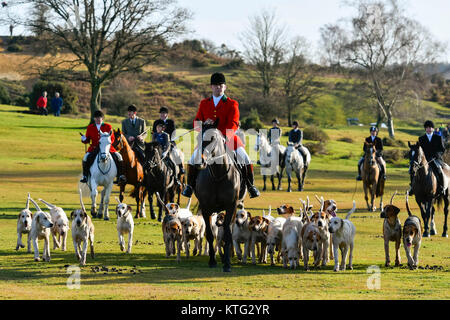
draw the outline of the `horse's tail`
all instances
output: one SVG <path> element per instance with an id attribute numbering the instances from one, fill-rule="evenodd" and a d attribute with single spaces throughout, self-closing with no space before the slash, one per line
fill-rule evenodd
<path id="1" fill-rule="evenodd" d="M 377 184 L 376 195 L 376 197 L 379 197 L 383 195 L 384 194 L 384 190 L 385 182 L 383 178 L 382 180 L 380 176 Z"/>

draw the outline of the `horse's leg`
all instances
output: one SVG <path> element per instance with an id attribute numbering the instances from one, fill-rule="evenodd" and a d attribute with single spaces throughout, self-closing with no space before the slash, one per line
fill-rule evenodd
<path id="1" fill-rule="evenodd" d="M 266 182 L 267 176 L 265 175 L 263 175 L 263 181 L 264 185 L 262 190 L 265 191 L 266 191 Z"/>
<path id="2" fill-rule="evenodd" d="M 287 172 L 288 181 L 288 185 L 287 192 L 291 192 L 291 172 Z"/>
<path id="3" fill-rule="evenodd" d="M 431 210 L 430 227 L 430 235 L 432 236 L 437 234 L 435 227 L 434 219 L 435 211 L 434 204 L 433 206 L 432 204 L 430 212 Z"/>
<path id="4" fill-rule="evenodd" d="M 278 179 L 278 185 L 277 190 L 282 190 L 281 184 L 283 172 L 283 167 L 280 166 L 280 171 L 281 172 L 277 173 Z"/>
<path id="5" fill-rule="evenodd" d="M 449 200 L 448 196 L 445 196 L 444 197 L 444 221 L 443 232 L 442 237 L 448 237 L 448 235 L 447 230 L 448 232 L 447 225 L 447 220 L 448 214 Z M 447 189 L 447 195 L 449 191 Z"/>
<path id="6" fill-rule="evenodd" d="M 232 218 L 235 214 L 236 212 L 236 203 L 234 206 L 227 208 L 223 226 L 224 230 L 224 251 L 223 268 L 223 272 L 231 272 L 230 250 L 231 248 L 232 243 L 231 222 Z"/>
<path id="7" fill-rule="evenodd" d="M 428 226 L 429 220 L 429 206 L 428 202 L 427 202 L 423 204 L 421 208 L 422 217 L 424 225 L 424 230 L 423 237 L 429 237 L 429 224 Z"/>
<path id="8" fill-rule="evenodd" d="M 150 209 L 151 219 L 155 220 L 156 218 L 155 212 L 154 210 L 152 200 L 153 202 L 153 192 L 148 192 L 148 197 L 149 205 Z"/>
<path id="9" fill-rule="evenodd" d="M 205 222 L 206 239 L 208 243 L 209 248 L 213 248 L 214 243 L 213 245 L 214 238 L 211 227 L 210 220 L 210 213 L 205 211 L 202 207 L 201 211 Z M 209 263 L 209 268 L 213 268 L 217 266 L 217 262 L 215 258 L 215 254 L 214 250 L 209 250 L 209 258 L 210 256 Z"/>
<path id="10" fill-rule="evenodd" d="M 111 182 L 103 191 L 105 192 L 104 196 L 104 198 L 102 194 L 102 198 L 104 199 L 103 204 L 104 202 L 104 220 L 108 221 L 110 219 L 109 216 L 109 209 L 110 195 L 113 187 L 113 183 Z"/>
<path id="11" fill-rule="evenodd" d="M 307 165 L 306 167 L 305 165 L 302 175 L 302 190 L 299 191 L 303 191 L 305 181 L 306 177 L 306 173 L 308 169 Z"/>
<path id="12" fill-rule="evenodd" d="M 97 186 L 96 184 L 91 182 L 91 214 L 93 218 L 95 218 L 97 217 L 96 200 L 98 192 L 97 190 Z"/>
<path id="13" fill-rule="evenodd" d="M 296 176 L 298 181 L 298 191 L 302 191 L 303 189 L 301 177 L 300 172 L 296 172 Z"/>
<path id="14" fill-rule="evenodd" d="M 373 213 L 376 209 L 375 205 L 374 207 L 374 202 L 376 197 L 377 183 L 375 183 L 372 185 L 371 192 L 371 210 Z"/>
<path id="15" fill-rule="evenodd" d="M 102 190 L 100 196 L 101 194 L 101 201 L 100 201 L 98 217 L 100 218 L 104 217 L 104 204 L 105 188 L 106 190 L 105 185 Z"/>
<path id="16" fill-rule="evenodd" d="M 121 184 L 120 187 L 119 198 L 120 202 L 123 202 L 124 196 L 125 185 Z"/>
<path id="17" fill-rule="evenodd" d="M 274 175 L 272 174 L 270 179 L 271 181 L 272 186 L 272 190 L 277 190 L 275 188 L 274 179 Z"/>
<path id="18" fill-rule="evenodd" d="M 363 186 L 363 188 L 365 196 L 364 198 L 366 202 L 368 210 L 371 211 L 371 210 L 368 200 L 368 187 L 364 181 Z"/>

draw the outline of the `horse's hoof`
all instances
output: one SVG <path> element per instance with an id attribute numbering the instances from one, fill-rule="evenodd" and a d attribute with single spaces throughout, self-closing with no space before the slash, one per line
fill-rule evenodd
<path id="1" fill-rule="evenodd" d="M 437 234 L 436 231 L 437 230 L 431 229 L 430 232 L 431 237 L 432 236 Z"/>
<path id="2" fill-rule="evenodd" d="M 430 237 L 430 235 L 428 231 L 426 231 L 423 233 L 423 237 Z"/>
<path id="3" fill-rule="evenodd" d="M 279 186 L 277 190 L 279 191 L 284 190 L 280 187 Z"/>
<path id="4" fill-rule="evenodd" d="M 231 267 L 223 267 L 223 272 L 231 272 Z"/>
<path id="5" fill-rule="evenodd" d="M 445 231 L 442 235 L 442 237 L 448 238 L 448 235 Z"/>
<path id="6" fill-rule="evenodd" d="M 105 221 L 109 221 L 111 219 L 109 217 L 105 217 L 104 219 Z"/>
<path id="7" fill-rule="evenodd" d="M 291 189 L 287 189 L 287 192 L 292 192 Z"/>
<path id="8" fill-rule="evenodd" d="M 98 219 L 102 219 L 103 218 L 103 214 L 98 214 L 97 217 Z"/>

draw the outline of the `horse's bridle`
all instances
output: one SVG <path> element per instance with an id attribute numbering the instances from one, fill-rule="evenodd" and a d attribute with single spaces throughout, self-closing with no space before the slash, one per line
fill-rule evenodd
<path id="1" fill-rule="evenodd" d="M 217 177 L 214 173 L 211 167 L 211 163 L 212 164 L 217 160 L 224 157 L 229 156 L 225 147 L 225 151 L 223 154 L 216 156 L 208 158 L 207 154 L 211 154 L 211 153 L 208 149 L 214 150 L 217 146 L 219 142 L 221 142 L 225 143 L 225 138 L 221 137 L 221 139 L 215 139 L 211 142 L 205 147 L 202 146 L 202 161 L 204 161 L 205 165 L 213 179 L 217 181 L 220 181 L 224 179 L 228 174 L 231 168 L 231 165 L 228 165 L 228 167 L 226 171 L 221 177 Z M 210 147 L 211 143 L 214 143 L 213 147 Z M 203 157 L 205 154 L 205 150 L 207 153 L 205 158 Z"/>

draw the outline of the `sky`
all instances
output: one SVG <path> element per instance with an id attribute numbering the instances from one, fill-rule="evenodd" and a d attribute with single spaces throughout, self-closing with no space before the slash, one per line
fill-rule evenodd
<path id="1" fill-rule="evenodd" d="M 320 39 L 320 27 L 328 23 L 334 23 L 340 18 L 349 17 L 352 13 L 352 9 L 344 5 L 342 0 L 224 0 L 220 1 L 200 0 L 177 0 L 178 5 L 189 9 L 193 14 L 193 19 L 187 24 L 193 32 L 181 39 L 207 39 L 219 46 L 224 43 L 232 49 L 242 51 L 242 46 L 239 36 L 249 25 L 249 18 L 258 14 L 263 9 L 274 10 L 279 22 L 288 28 L 289 36 L 302 36 L 308 40 L 314 52 Z M 446 54 L 442 56 L 441 61 L 450 63 L 450 0 L 400 0 L 405 6 L 408 16 L 418 21 L 429 30 L 436 39 L 448 45 Z M 0 34 L 5 35 L 9 34 L 8 26 L 0 26 Z"/>
<path id="2" fill-rule="evenodd" d="M 177 0 L 180 6 L 190 9 L 194 16 L 189 25 L 193 32 L 189 37 L 199 39 L 207 39 L 212 41 L 218 46 L 224 43 L 233 49 L 242 50 L 242 46 L 239 36 L 249 25 L 249 18 L 259 13 L 263 9 L 274 10 L 280 24 L 285 24 L 289 31 L 289 35 L 296 36 L 302 36 L 308 40 L 312 48 L 316 49 L 320 38 L 320 27 L 328 23 L 334 23 L 340 18 L 351 16 L 352 11 L 348 6 L 344 6 L 342 0 L 228 0 L 220 1 L 198 0 Z M 450 0 L 402 0 L 406 5 L 406 15 L 418 21 L 429 30 L 436 39 L 450 45 Z M 442 57 L 442 62 L 450 62 L 450 52 Z"/>

